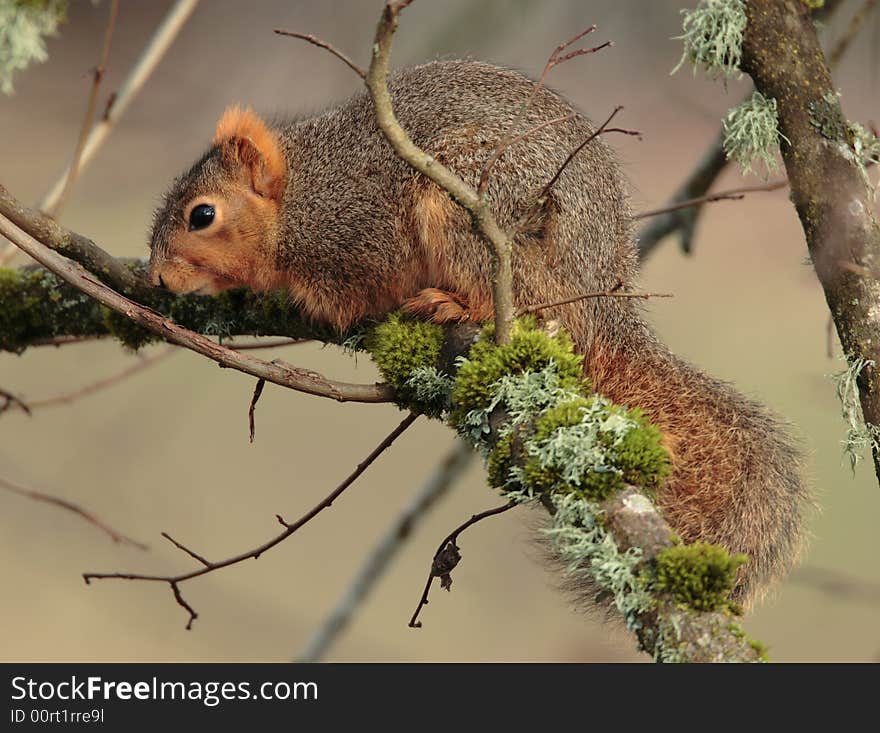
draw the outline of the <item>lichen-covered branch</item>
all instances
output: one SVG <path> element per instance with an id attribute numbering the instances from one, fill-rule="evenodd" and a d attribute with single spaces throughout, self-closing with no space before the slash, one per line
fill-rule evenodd
<path id="1" fill-rule="evenodd" d="M 671 234 L 679 233 L 682 251 L 686 254 L 692 254 L 696 226 L 703 209 L 703 204 L 713 200 L 707 193 L 730 162 L 724 148 L 725 132 L 722 128 L 701 156 L 695 168 L 672 196 L 660 214 L 655 217 L 640 230 L 637 237 L 638 252 L 641 259 L 647 259 L 664 239 Z M 841 0 L 827 0 L 812 12 L 813 18 L 818 22 L 826 22 L 841 5 Z M 849 40 L 838 42 L 832 52 L 832 65 L 841 59 L 849 46 Z M 721 54 L 722 62 L 725 55 Z"/>
<path id="2" fill-rule="evenodd" d="M 735 621 L 738 610 L 727 600 L 737 568 L 746 558 L 732 557 L 719 547 L 701 544 L 681 545 L 648 497 L 668 475 L 669 460 L 658 430 L 637 410 L 627 410 L 594 393 L 582 376 L 582 357 L 573 353 L 571 342 L 563 332 L 549 333 L 529 318 L 515 321 L 508 344 L 495 345 L 491 325 L 471 339 L 458 332 L 460 357 L 450 359 L 449 333 L 435 325 L 409 321 L 396 315 L 372 329 L 364 344 L 385 378 L 414 409 L 443 418 L 485 455 L 489 481 L 509 502 L 544 506 L 552 518 L 546 533 L 570 572 L 585 579 L 587 586 L 620 614 L 643 648 L 658 661 L 759 661 L 764 657 L 759 645 L 747 639 Z"/>
<path id="3" fill-rule="evenodd" d="M 787 141 L 780 146 L 791 189 L 791 197 L 803 226 L 812 262 L 822 286 L 847 360 L 864 364 L 857 378 L 863 415 L 871 441 L 877 475 L 880 480 L 880 289 L 880 228 L 876 214 L 875 191 L 866 173 L 864 160 L 857 150 L 854 130 L 845 117 L 809 12 L 800 0 L 750 0 L 746 5 L 748 21 L 744 37 L 742 68 L 752 77 L 757 89 L 766 97 L 776 100 L 780 132 Z"/>

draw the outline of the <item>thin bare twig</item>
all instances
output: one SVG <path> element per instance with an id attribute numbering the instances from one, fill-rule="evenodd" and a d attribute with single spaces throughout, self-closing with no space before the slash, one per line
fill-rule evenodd
<path id="1" fill-rule="evenodd" d="M 464 530 L 485 519 L 508 511 L 519 505 L 515 501 L 511 501 L 504 505 L 473 515 L 449 534 L 440 544 L 432 560 L 432 564 L 426 584 L 418 604 L 408 624 L 409 628 L 421 628 L 422 624 L 417 620 L 422 608 L 428 604 L 428 597 L 433 579 L 438 576 L 441 580 L 441 587 L 447 590 L 451 590 L 452 583 L 451 572 L 460 560 L 460 555 L 457 540 L 459 536 Z"/>
<path id="2" fill-rule="evenodd" d="M 668 298 L 674 297 L 672 293 L 650 293 L 632 292 L 620 291 L 623 282 L 619 281 L 617 285 L 607 290 L 581 294 L 556 301 L 527 306 L 519 309 L 516 314 L 517 317 L 550 308 L 566 305 L 587 299 L 591 299 L 607 297 L 635 299 Z"/>
<path id="3" fill-rule="evenodd" d="M 659 209 L 645 211 L 634 215 L 632 220 L 638 220 L 657 216 L 708 203 L 726 200 L 741 200 L 747 194 L 757 192 L 768 192 L 778 190 L 788 186 L 788 180 L 774 181 L 766 184 L 743 187 L 732 189 L 685 200 Z"/>
<path id="4" fill-rule="evenodd" d="M 486 188 L 488 185 L 491 172 L 494 166 L 507 149 L 515 146 L 532 135 L 547 127 L 569 121 L 575 118 L 576 114 L 567 114 L 535 125 L 523 133 L 512 139 L 503 141 L 504 147 L 500 144 L 483 168 L 477 189 L 480 196 L 484 196 Z"/>
<path id="5" fill-rule="evenodd" d="M 551 190 L 565 169 L 583 148 L 601 134 L 615 132 L 641 137 L 640 131 L 618 128 L 609 128 L 607 124 L 624 108 L 618 105 L 603 123 L 571 152 L 566 158 L 553 176 L 545 185 L 529 207 L 519 218 L 513 228 L 514 232 L 519 231 L 522 226 L 531 219 L 538 209 L 544 205 Z"/>
<path id="6" fill-rule="evenodd" d="M 303 40 L 318 47 L 326 50 L 345 64 L 359 76 L 362 80 L 366 80 L 366 71 L 356 64 L 346 55 L 337 49 L 331 44 L 311 34 L 306 34 L 279 29 L 274 29 L 274 33 L 283 36 L 291 37 Z"/>
<path id="7" fill-rule="evenodd" d="M 93 514 L 74 503 L 56 496 L 22 486 L 0 477 L 0 486 L 8 491 L 30 499 L 55 505 L 72 512 L 96 527 L 110 537 L 114 543 L 130 545 L 141 550 L 149 549 L 148 545 L 132 539 L 115 530 Z"/>
<path id="8" fill-rule="evenodd" d="M 624 107 L 618 105 L 601 125 L 571 152 L 548 183 L 544 187 L 537 197 L 537 202 L 543 202 L 561 175 L 569 164 L 583 148 L 601 134 L 609 132 L 619 132 L 627 135 L 638 136 L 642 134 L 637 131 L 618 128 L 608 128 L 608 125 L 611 121 Z"/>
<path id="9" fill-rule="evenodd" d="M 2 389 L 0 389 L 0 398 L 2 398 L 3 402 L 0 406 L 0 414 L 14 407 L 17 407 L 29 415 L 31 414 L 30 406 L 12 393 Z"/>
<path id="10" fill-rule="evenodd" d="M 192 579 L 250 559 L 257 559 L 264 553 L 282 542 L 324 510 L 330 507 L 337 498 L 408 428 L 414 423 L 418 415 L 411 412 L 356 468 L 351 474 L 317 505 L 295 522 L 289 524 L 278 514 L 278 521 L 285 527 L 284 531 L 268 541 L 253 549 L 217 562 L 208 561 L 163 533 L 166 538 L 187 554 L 199 561 L 204 566 L 196 570 L 174 576 L 165 576 L 119 573 L 83 573 L 86 584 L 98 579 L 118 579 L 168 583 L 178 604 L 190 612 L 190 619 L 186 627 L 188 631 L 198 614 L 183 599 L 179 589 L 179 584 Z"/>
<path id="11" fill-rule="evenodd" d="M 521 140 L 523 136 L 514 139 L 514 134 L 522 123 L 537 95 L 544 86 L 549 72 L 556 66 L 577 56 L 593 53 L 614 44 L 610 41 L 589 49 L 580 49 L 560 57 L 560 54 L 587 35 L 595 31 L 598 26 L 592 25 L 565 42 L 561 43 L 551 54 L 547 61 L 540 77 L 528 98 L 524 101 L 510 126 L 482 168 L 477 189 L 478 195 L 482 197 L 485 193 L 493 167 L 502 156 L 507 149 Z"/>
<path id="12" fill-rule="evenodd" d="M 50 397 L 29 401 L 28 406 L 33 410 L 48 407 L 68 404 L 117 384 L 134 375 L 139 373 L 171 356 L 177 350 L 173 347 L 169 347 L 149 356 L 142 357 L 133 364 L 108 377 L 98 380 L 78 389 Z M 21 408 L 30 413 L 22 404 Z"/>
<path id="13" fill-rule="evenodd" d="M 325 657 L 329 649 L 349 623 L 354 614 L 363 602 L 416 527 L 426 516 L 435 503 L 449 491 L 472 462 L 475 455 L 473 448 L 462 440 L 458 440 L 453 448 L 439 463 L 429 477 L 395 519 L 370 553 L 363 565 L 338 603 L 297 656 L 296 662 L 316 662 Z"/>
<path id="14" fill-rule="evenodd" d="M 106 110 L 102 119 L 92 129 L 79 157 L 79 171 L 84 170 L 121 118 L 131 102 L 136 96 L 159 63 L 197 6 L 200 0 L 177 0 L 149 40 L 138 60 L 113 98 L 113 104 Z M 48 210 L 53 208 L 59 197 L 69 174 L 70 166 L 67 166 L 47 192 L 38 206 L 43 210 Z M 7 264 L 20 250 L 13 244 L 8 244 L 0 254 L 0 266 Z"/>
<path id="15" fill-rule="evenodd" d="M 229 367 L 273 383 L 310 394 L 331 398 L 342 402 L 349 401 L 373 403 L 394 401 L 394 390 L 388 384 L 352 384 L 328 380 L 320 374 L 274 361 L 267 362 L 228 348 L 179 325 L 158 313 L 135 302 L 96 280 L 78 264 L 66 259 L 16 226 L 4 216 L 0 215 L 0 233 L 18 245 L 42 265 L 85 294 L 170 342 L 201 354 L 215 361 L 222 367 Z"/>
<path id="16" fill-rule="evenodd" d="M 161 536 L 168 540 L 170 542 L 176 547 L 187 554 L 191 557 L 199 562 L 206 567 L 210 567 L 211 563 L 201 556 L 179 542 L 173 538 L 166 532 L 161 532 Z"/>
<path id="17" fill-rule="evenodd" d="M 82 155 L 90 130 L 93 124 L 97 106 L 100 86 L 106 70 L 110 47 L 118 13 L 119 5 L 119 0 L 111 0 L 108 21 L 103 44 L 98 63 L 93 72 L 93 81 L 87 104 L 87 108 L 64 184 L 55 203 L 45 211 L 54 218 L 58 217 L 78 177 Z"/>

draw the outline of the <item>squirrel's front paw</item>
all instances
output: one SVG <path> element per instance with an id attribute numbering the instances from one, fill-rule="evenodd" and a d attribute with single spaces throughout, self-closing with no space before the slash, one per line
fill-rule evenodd
<path id="1" fill-rule="evenodd" d="M 441 323 L 459 322 L 471 320 L 471 312 L 465 299 L 453 293 L 434 288 L 426 288 L 419 292 L 416 296 L 405 301 L 402 305 L 403 311 L 416 317 L 436 323 Z"/>

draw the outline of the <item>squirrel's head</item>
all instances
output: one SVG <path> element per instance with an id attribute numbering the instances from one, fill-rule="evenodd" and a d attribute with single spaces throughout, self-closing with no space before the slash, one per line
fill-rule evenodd
<path id="1" fill-rule="evenodd" d="M 173 292 L 210 294 L 236 287 L 266 290 L 280 286 L 280 276 L 275 263 L 280 233 L 280 211 L 287 178 L 286 162 L 278 136 L 252 110 L 229 107 L 219 121 L 211 149 L 186 173 L 175 181 L 155 216 L 151 239 L 150 278 L 154 285 L 166 287 Z"/>

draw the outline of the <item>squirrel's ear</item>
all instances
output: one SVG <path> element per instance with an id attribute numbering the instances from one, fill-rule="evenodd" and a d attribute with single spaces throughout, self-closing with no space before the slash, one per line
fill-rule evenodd
<path id="1" fill-rule="evenodd" d="M 249 108 L 243 109 L 237 106 L 231 106 L 225 111 L 218 123 L 213 141 L 214 146 L 221 146 L 224 162 L 234 167 L 244 167 L 249 175 L 251 186 L 259 195 L 280 201 L 284 191 L 286 174 L 286 162 L 277 134 L 271 130 L 261 118 Z"/>

